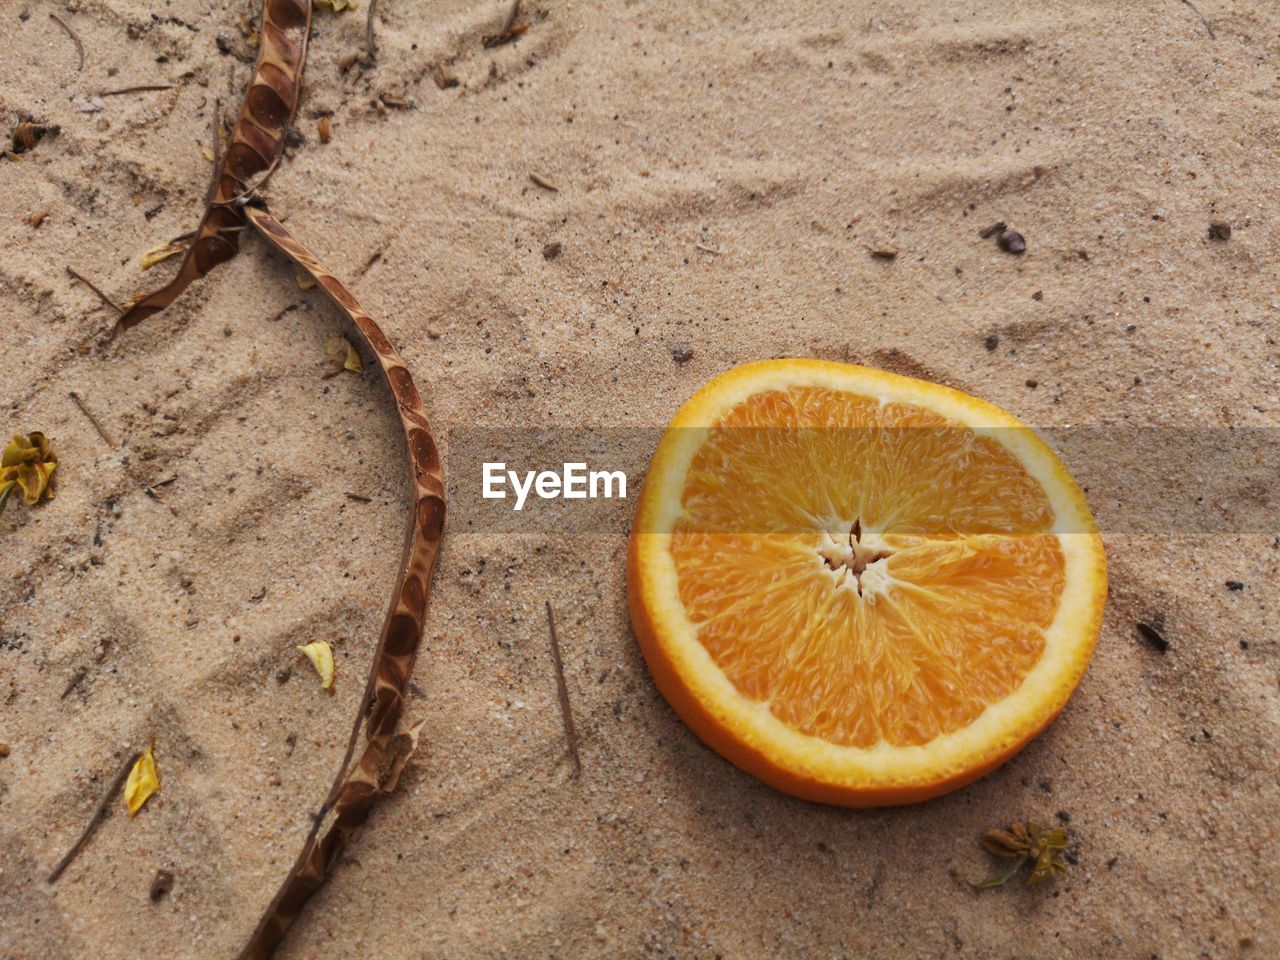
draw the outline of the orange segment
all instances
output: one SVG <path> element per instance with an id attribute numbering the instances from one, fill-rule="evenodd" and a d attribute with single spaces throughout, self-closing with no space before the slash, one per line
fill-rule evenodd
<path id="1" fill-rule="evenodd" d="M 641 496 L 629 551 L 629 596 L 638 639 L 663 694 L 701 737 L 733 761 L 786 791 L 852 806 L 924 799 L 971 780 L 1012 754 L 1059 711 L 1084 670 L 1099 628 L 1106 578 L 1101 544 L 1080 491 L 1052 452 L 1018 421 L 991 405 L 936 385 L 846 365 L 784 359 L 740 367 L 705 386 L 676 416 L 658 448 Z"/>

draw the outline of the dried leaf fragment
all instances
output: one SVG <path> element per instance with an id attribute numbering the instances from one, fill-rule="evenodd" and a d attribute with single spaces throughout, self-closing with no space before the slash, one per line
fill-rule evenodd
<path id="1" fill-rule="evenodd" d="M 174 875 L 171 871 L 164 869 L 158 869 L 153 880 L 149 890 L 149 898 L 153 903 L 159 901 L 171 892 L 174 884 Z"/>
<path id="2" fill-rule="evenodd" d="M 130 771 L 125 785 L 124 796 L 130 818 L 134 818 L 152 795 L 157 792 L 160 786 L 154 755 L 153 747 L 148 747 L 146 753 L 137 760 Z"/>
<path id="3" fill-rule="evenodd" d="M 295 271 L 295 280 L 299 289 L 304 290 L 312 289 L 316 286 L 316 282 L 307 273 L 300 271 Z"/>
<path id="4" fill-rule="evenodd" d="M 145 271 L 158 264 L 174 256 L 184 253 L 186 249 L 186 243 L 166 242 L 153 247 L 144 253 L 141 260 L 141 269 Z"/>
<path id="5" fill-rule="evenodd" d="M 215 158 L 211 150 L 207 147 L 202 147 L 201 150 L 202 155 L 207 162 L 214 163 Z"/>
<path id="6" fill-rule="evenodd" d="M 335 13 L 339 13 L 345 10 L 356 10 L 357 4 L 351 0 L 316 0 L 316 6 L 326 8 Z"/>
<path id="7" fill-rule="evenodd" d="M 52 499 L 53 493 L 50 482 L 57 465 L 57 458 L 43 433 L 33 432 L 25 437 L 16 433 L 0 455 L 0 511 L 4 507 L 15 488 L 22 490 L 23 502 L 29 506 L 34 506 L 42 499 Z"/>
<path id="8" fill-rule="evenodd" d="M 331 123 L 328 116 L 324 116 L 319 120 L 318 127 L 318 131 L 319 139 L 322 144 L 327 144 L 331 141 L 332 135 Z"/>
<path id="9" fill-rule="evenodd" d="M 332 649 L 326 641 L 316 641 L 305 645 L 298 646 L 297 650 L 305 655 L 313 666 L 320 678 L 322 688 L 326 690 L 332 690 L 334 682 L 334 661 Z"/>
<path id="10" fill-rule="evenodd" d="M 342 359 L 342 369 L 358 374 L 362 374 L 364 370 L 363 364 L 358 352 L 350 342 L 342 337 L 335 337 L 329 341 L 326 351 L 327 355 L 335 359 Z"/>

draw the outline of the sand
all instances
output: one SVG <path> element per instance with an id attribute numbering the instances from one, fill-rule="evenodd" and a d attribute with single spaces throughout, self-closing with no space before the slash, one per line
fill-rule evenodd
<path id="1" fill-rule="evenodd" d="M 740 362 L 785 354 L 850 360 L 949 383 L 1000 404 L 1035 425 L 1274 427 L 1277 417 L 1277 11 L 1271 3 L 1198 0 L 1215 34 L 1186 3 L 877 3 L 843 11 L 830 4 L 530 3 L 527 34 L 490 52 L 480 44 L 505 18 L 504 4 L 383 0 L 375 68 L 338 66 L 364 43 L 365 15 L 317 13 L 298 142 L 266 191 L 273 208 L 381 320 L 414 372 L 441 437 L 475 425 L 658 428 L 704 380 Z M 143 252 L 195 226 L 207 178 L 212 105 L 238 104 L 250 54 L 237 24 L 251 1 L 13 0 L 0 13 L 0 113 L 27 112 L 62 129 L 16 162 L 0 160 L 0 379 L 7 431 L 44 430 L 61 456 L 57 500 L 0 516 L 0 802 L 0 957 L 231 957 L 291 861 L 339 759 L 395 571 L 405 504 L 399 431 L 376 377 L 325 376 L 339 316 L 258 241 L 126 338 L 105 344 L 112 313 L 63 272 L 70 264 L 119 301 L 162 281 L 172 263 L 141 273 Z M 698 743 L 657 695 L 630 634 L 624 604 L 625 507 L 617 523 L 587 534 L 450 526 L 406 720 L 424 720 L 425 747 L 295 928 L 280 957 L 1261 958 L 1279 956 L 1277 539 L 1265 529 L 1105 529 L 1113 588 L 1093 666 L 1061 718 L 1012 762 L 973 786 L 918 807 L 857 813 L 790 800 L 742 774 Z M 983 876 L 992 866 L 974 841 L 990 825 L 1070 817 L 1077 862 L 1053 889 L 1006 888 L 976 896 L 952 875 Z M 163 789 L 134 821 L 116 810 L 56 885 L 44 884 L 126 755 L 154 740 Z M 581 740 L 582 777 L 567 762 L 543 609 L 554 603 Z M 338 692 L 325 697 L 293 647 L 320 638 L 338 651 Z M 977 233 L 999 219 L 1025 234 L 1028 253 L 1013 258 Z M 455 473 L 445 447 L 455 505 L 478 496 L 479 476 Z M 157 868 L 174 872 L 173 894 L 153 905 L 146 894 Z M 1136 621 L 1158 622 L 1170 648 L 1161 654 L 1136 635 Z M 117 443 L 111 448 L 67 396 L 76 390 Z M 82 71 L 74 45 L 49 15 L 56 12 L 84 43 Z M 378 94 L 404 97 L 409 109 L 374 110 Z M 319 144 L 317 118 L 332 112 L 333 141 Z M 138 83 L 173 89 L 93 98 Z M 1225 243 L 1206 234 L 1217 219 L 1234 227 Z M 1079 474 L 1107 476 L 1106 465 L 1071 462 Z"/>

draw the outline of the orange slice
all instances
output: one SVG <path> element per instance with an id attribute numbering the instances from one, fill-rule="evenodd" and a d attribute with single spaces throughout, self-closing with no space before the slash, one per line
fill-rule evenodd
<path id="1" fill-rule="evenodd" d="M 1105 557 L 1092 515 L 1078 486 L 1052 451 L 1016 418 L 989 403 L 938 385 L 851 365 L 792 359 L 747 364 L 703 386 L 678 412 L 658 445 L 639 500 L 628 552 L 628 601 L 636 634 L 656 683 L 677 713 L 704 741 L 738 766 L 787 793 L 852 807 L 914 802 L 945 793 L 986 773 L 1025 745 L 1062 709 L 1086 668 L 1099 631 L 1106 590 Z"/>

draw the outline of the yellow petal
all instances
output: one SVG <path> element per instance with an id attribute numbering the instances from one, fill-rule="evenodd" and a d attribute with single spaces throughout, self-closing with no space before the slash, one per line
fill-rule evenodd
<path id="1" fill-rule="evenodd" d="M 160 783 L 155 763 L 153 750 L 150 746 L 145 754 L 136 761 L 130 772 L 126 782 L 124 795 L 130 818 L 135 817 L 147 801 L 160 788 Z"/>
<path id="2" fill-rule="evenodd" d="M 304 646 L 300 646 L 296 648 L 309 659 L 320 678 L 322 688 L 328 690 L 332 689 L 334 681 L 334 660 L 332 650 L 329 644 L 324 641 L 316 641 Z"/>
<path id="3" fill-rule="evenodd" d="M 315 281 L 307 274 L 301 271 L 295 271 L 295 280 L 299 288 L 303 290 L 313 289 L 316 285 Z"/>
<path id="4" fill-rule="evenodd" d="M 207 147 L 202 147 L 201 150 L 202 155 L 208 162 L 212 163 L 214 160 L 214 156 L 211 150 Z"/>
<path id="5" fill-rule="evenodd" d="M 326 347 L 326 354 L 334 358 L 343 360 L 342 368 L 357 374 L 363 373 L 364 367 L 358 352 L 351 343 L 342 337 L 335 337 L 330 340 Z"/>
<path id="6" fill-rule="evenodd" d="M 23 463 L 15 468 L 17 472 L 17 484 L 22 489 L 24 502 L 29 506 L 33 506 L 39 502 L 42 497 L 52 497 L 52 493 L 48 487 L 49 480 L 57 463 Z"/>
<path id="7" fill-rule="evenodd" d="M 141 269 L 145 271 L 169 258 L 185 252 L 186 244 L 165 243 L 156 246 L 145 252 L 141 260 Z"/>
<path id="8" fill-rule="evenodd" d="M 4 448 L 3 453 L 0 457 L 0 466 L 9 467 L 35 459 L 39 454 L 37 447 L 26 438 L 18 434 L 14 434 L 11 442 Z"/>
<path id="9" fill-rule="evenodd" d="M 51 449 L 45 436 L 39 432 L 33 432 L 27 437 L 15 434 L 0 456 L 0 509 L 5 503 L 15 484 L 22 490 L 24 502 L 33 506 L 43 498 L 52 498 L 53 494 L 49 482 L 57 463 L 57 458 Z"/>
<path id="10" fill-rule="evenodd" d="M 364 370 L 363 364 L 358 353 L 352 344 L 347 341 L 346 348 L 346 357 L 343 365 L 346 370 L 359 374 Z"/>

